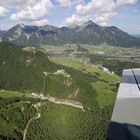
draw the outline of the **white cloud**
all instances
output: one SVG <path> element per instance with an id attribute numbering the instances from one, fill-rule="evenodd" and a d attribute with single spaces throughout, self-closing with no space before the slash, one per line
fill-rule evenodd
<path id="1" fill-rule="evenodd" d="M 9 8 L 14 8 L 21 9 L 21 8 L 29 5 L 33 5 L 37 3 L 37 1 L 35 0 L 0 0 L 0 4 L 1 4 Z"/>
<path id="2" fill-rule="evenodd" d="M 71 25 L 73 25 L 81 23 L 83 21 L 87 21 L 89 19 L 88 15 L 86 16 L 74 14 L 73 13 L 72 17 L 66 19 L 66 24 Z"/>
<path id="3" fill-rule="evenodd" d="M 43 19 L 41 20 L 32 22 L 31 24 L 33 24 L 39 26 L 47 25 L 49 23 L 47 19 Z"/>
<path id="4" fill-rule="evenodd" d="M 62 8 L 69 8 L 77 6 L 79 4 L 83 4 L 84 2 L 84 0 L 55 0 L 60 4 L 58 5 Z"/>
<path id="5" fill-rule="evenodd" d="M 17 11 L 11 15 L 11 19 L 14 20 L 18 21 L 19 22 L 23 22 L 38 21 L 43 19 L 47 17 L 46 16 L 50 14 L 51 9 L 53 8 L 53 4 L 52 4 L 51 0 L 0 0 L 0 5 L 4 6 L 5 7 L 6 7 L 11 10 L 11 9 L 15 9 Z M 0 6 L 0 8 L 0 13 L 2 10 Z"/>
<path id="6" fill-rule="evenodd" d="M 17 11 L 17 13 L 12 14 L 11 17 L 12 20 L 23 21 L 38 21 L 40 20 L 49 14 L 50 10 L 54 7 L 53 6 L 50 0 L 41 0 L 35 3 L 35 0 L 29 0 L 30 4 L 29 2 L 27 6 L 25 3 L 25 6 L 24 4 L 20 10 L 18 6 Z"/>
<path id="7" fill-rule="evenodd" d="M 133 4 L 137 2 L 139 0 L 116 0 L 116 2 L 113 0 L 92 0 L 86 4 L 78 4 L 76 7 L 76 12 L 70 17 L 66 18 L 66 20 L 65 24 L 70 25 L 76 24 L 80 24 L 87 21 L 87 19 L 91 19 L 92 20 L 98 24 L 103 25 L 107 25 L 108 20 L 112 17 L 117 15 L 117 9 L 121 7 L 129 4 Z"/>
<path id="8" fill-rule="evenodd" d="M 122 6 L 130 4 L 133 4 L 137 2 L 139 0 L 117 0 L 116 5 L 118 6 Z"/>
<path id="9" fill-rule="evenodd" d="M 66 8 L 71 7 L 72 3 L 71 0 L 57 0 L 62 8 Z"/>
<path id="10" fill-rule="evenodd" d="M 8 13 L 8 9 L 4 8 L 6 7 L 0 6 L 0 18 L 2 18 Z"/>

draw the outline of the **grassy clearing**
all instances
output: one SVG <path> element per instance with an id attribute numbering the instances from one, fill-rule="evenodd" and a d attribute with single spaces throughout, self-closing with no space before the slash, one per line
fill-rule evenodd
<path id="1" fill-rule="evenodd" d="M 101 108 L 105 106 L 107 106 L 113 104 L 114 104 L 116 98 L 116 94 L 115 91 L 111 91 L 115 88 L 111 86 L 109 86 L 105 83 L 98 81 L 100 82 L 92 83 L 93 88 L 95 88 L 98 95 L 96 99 L 98 102 Z"/>
<path id="2" fill-rule="evenodd" d="M 105 72 L 104 72 L 98 68 L 94 65 L 90 64 L 83 64 L 81 63 L 77 60 L 73 60 L 69 58 L 51 57 L 50 60 L 56 63 L 61 64 L 65 66 L 71 67 L 81 71 L 84 73 L 90 73 L 90 74 L 99 78 L 99 80 L 94 82 L 91 82 L 92 87 L 95 89 L 98 95 L 96 99 L 101 107 L 111 105 L 109 104 L 114 104 L 116 96 L 117 90 L 116 85 L 117 81 L 118 83 L 120 78 L 118 75 L 111 75 Z"/>
<path id="3" fill-rule="evenodd" d="M 13 91 L 7 91 L 1 90 L 0 93 L 0 97 L 4 98 L 17 97 L 21 97 L 25 94 L 19 92 Z"/>
<path id="4" fill-rule="evenodd" d="M 96 75 L 94 74 L 99 73 L 102 77 L 102 78 L 110 80 L 112 83 L 112 79 L 114 81 L 119 80 L 119 76 L 115 74 L 116 75 L 111 75 L 107 73 L 104 72 L 98 68 L 93 64 L 85 64 L 78 62 L 80 61 L 75 59 L 63 57 L 50 57 L 49 59 L 54 62 L 58 64 L 59 64 L 70 67 L 74 68 L 83 72 L 88 73 L 88 72 L 93 75 Z"/>

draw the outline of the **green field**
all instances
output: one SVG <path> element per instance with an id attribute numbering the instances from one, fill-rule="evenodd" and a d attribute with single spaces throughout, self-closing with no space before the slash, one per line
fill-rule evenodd
<path id="1" fill-rule="evenodd" d="M 21 97 L 25 95 L 22 93 L 17 92 L 15 91 L 16 92 L 11 91 L 7 91 L 1 90 L 0 93 L 0 97 L 4 98 L 17 97 Z"/>
<path id="2" fill-rule="evenodd" d="M 97 98 L 96 98 L 98 102 L 101 107 L 107 106 L 113 104 L 115 102 L 117 90 L 116 85 L 117 82 L 119 82 L 120 78 L 118 75 L 111 75 L 105 72 L 104 72 L 98 68 L 94 65 L 90 64 L 83 64 L 78 61 L 70 59 L 70 58 L 51 57 L 50 60 L 51 60 L 56 63 L 73 68 L 74 68 L 81 71 L 82 72 L 88 74 L 88 73 L 94 76 L 94 77 L 98 77 L 98 80 L 93 82 L 91 82 L 92 87 L 95 89 L 97 94 L 98 94 Z"/>
<path id="3" fill-rule="evenodd" d="M 89 53 L 91 54 L 95 53 L 102 52 L 106 54 L 114 53 L 122 51 L 123 52 L 133 51 L 135 49 L 133 48 L 128 48 L 122 47 L 110 46 L 106 44 L 102 44 L 97 46 L 93 45 L 85 45 L 81 44 L 75 45 L 77 44 L 71 44 L 70 46 L 71 50 L 76 51 L 78 50 L 78 46 L 80 46 L 80 47 L 85 49 L 88 50 Z M 59 51 L 61 52 L 66 50 L 69 49 L 69 48 L 64 45 L 62 47 L 61 45 L 59 46 L 45 45 L 40 47 L 44 49 L 48 52 L 49 51 Z M 135 50 L 139 50 L 138 48 Z"/>

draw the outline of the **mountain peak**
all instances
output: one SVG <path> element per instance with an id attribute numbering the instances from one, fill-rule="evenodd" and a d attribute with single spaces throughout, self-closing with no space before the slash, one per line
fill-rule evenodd
<path id="1" fill-rule="evenodd" d="M 40 27 L 42 28 L 40 29 L 49 30 L 55 30 L 59 28 L 48 24 Z"/>
<path id="2" fill-rule="evenodd" d="M 90 20 L 85 23 L 87 24 L 91 24 L 95 23 L 91 20 Z"/>
<path id="3" fill-rule="evenodd" d="M 25 24 L 21 23 L 17 24 L 16 26 L 20 28 L 24 28 L 25 26 Z"/>
<path id="4" fill-rule="evenodd" d="M 91 20 L 87 21 L 89 22 L 84 23 L 84 25 L 85 27 L 90 26 L 99 26 Z"/>

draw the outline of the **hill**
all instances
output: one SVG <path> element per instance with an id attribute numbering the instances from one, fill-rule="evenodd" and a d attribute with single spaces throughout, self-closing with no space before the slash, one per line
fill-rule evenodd
<path id="1" fill-rule="evenodd" d="M 75 90 L 76 86 L 75 87 L 73 81 L 71 78 L 67 78 L 64 76 L 60 74 L 56 75 L 52 73 L 54 73 L 63 68 L 63 67 L 60 66 L 55 64 L 50 61 L 49 60 L 46 55 L 39 51 L 34 48 L 28 48 L 18 47 L 12 44 L 7 45 L 7 43 L 1 43 L 0 48 L 0 62 L 1 66 L 0 73 L 1 77 L 0 84 L 0 88 L 3 89 L 26 92 L 26 90 L 29 90 L 30 92 L 34 92 L 46 94 L 49 92 L 53 94 L 57 91 L 59 97 L 59 91 L 62 95 L 67 92 L 68 92 Z M 65 81 L 63 80 L 66 80 L 72 84 L 69 85 L 64 83 Z M 56 83 L 54 89 L 52 84 L 50 84 L 52 82 Z M 46 88 L 45 82 L 46 82 L 50 83 Z M 45 73 L 48 73 L 48 76 L 45 75 Z M 69 93 L 66 94 L 67 97 Z"/>
<path id="2" fill-rule="evenodd" d="M 42 140 L 49 139 L 53 140 L 58 139 L 75 139 L 79 140 L 92 139 L 99 139 L 103 140 L 105 139 L 108 126 L 111 115 L 114 102 L 116 95 L 116 89 L 117 91 L 116 82 L 118 81 L 118 77 L 115 75 L 111 75 L 103 72 L 95 67 L 87 67 L 86 70 L 66 66 L 57 64 L 49 60 L 46 54 L 37 49 L 33 48 L 18 46 L 9 43 L 1 42 L 0 45 L 0 125 L 0 138 L 5 139 L 14 139 L 21 140 L 19 139 Z M 71 105 L 67 106 L 66 104 L 75 104 L 83 106 L 82 110 Z M 37 98 L 30 96 L 36 94 Z M 61 105 L 60 102 L 65 102 Z"/>
<path id="3" fill-rule="evenodd" d="M 92 21 L 89 21 L 80 26 L 70 27 L 62 27 L 60 28 L 48 25 L 44 26 L 30 26 L 22 24 L 19 24 L 15 26 L 10 29 L 3 35 L 2 39 L 3 41 L 7 41 L 15 43 L 19 45 L 30 46 L 39 46 L 48 44 L 51 45 L 55 45 L 74 44 L 86 44 L 99 45 L 105 43 L 109 45 L 115 46 L 128 47 L 139 47 L 140 45 L 140 39 L 132 36 L 121 30 L 116 27 L 99 26 Z"/>

